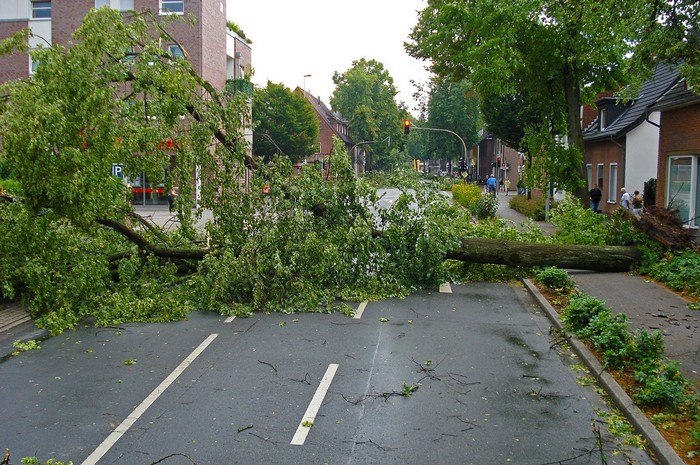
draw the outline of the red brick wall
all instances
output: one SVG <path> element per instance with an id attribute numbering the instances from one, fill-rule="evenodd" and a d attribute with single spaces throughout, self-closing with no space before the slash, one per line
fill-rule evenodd
<path id="1" fill-rule="evenodd" d="M 657 174 L 657 182 L 656 205 L 665 206 L 666 184 L 666 163 L 669 155 L 692 154 L 700 154 L 700 102 L 693 105 L 678 109 L 665 111 L 661 113 L 658 169 Z"/>
<path id="2" fill-rule="evenodd" d="M 59 44 L 68 44 L 72 39 L 73 32 L 81 25 L 84 18 L 92 7 L 96 6 L 94 0 L 54 0 L 52 3 L 51 19 L 52 31 L 52 42 Z"/>
<path id="3" fill-rule="evenodd" d="M 25 78 L 29 76 L 29 57 L 25 54 L 14 53 L 12 55 L 0 57 L 0 82 Z M 28 21 L 9 21 L 7 22 L 0 22 L 0 38 L 5 38 L 22 29 L 28 27 Z"/>
<path id="4" fill-rule="evenodd" d="M 584 163 L 592 165 L 592 170 L 593 184 L 597 183 L 597 170 L 598 164 L 603 164 L 603 185 L 599 186 L 603 192 L 603 197 L 600 204 L 599 209 L 606 213 L 611 213 L 619 207 L 618 202 L 621 194 L 620 189 L 624 187 L 622 183 L 624 178 L 624 147 L 620 147 L 619 143 L 624 144 L 624 140 L 615 142 L 608 140 L 586 143 L 585 150 Z M 610 204 L 607 202 L 609 194 L 610 178 L 610 164 L 617 163 L 617 188 L 614 197 L 615 203 Z"/>
<path id="5" fill-rule="evenodd" d="M 202 77 L 210 82 L 215 88 L 221 88 L 225 86 L 226 80 L 226 66 L 227 62 L 226 49 L 226 15 L 225 0 L 214 1 L 210 0 L 208 1 L 198 2 L 202 11 L 198 16 L 202 21 L 198 28 L 202 32 L 201 43 L 202 70 L 201 73 Z"/>

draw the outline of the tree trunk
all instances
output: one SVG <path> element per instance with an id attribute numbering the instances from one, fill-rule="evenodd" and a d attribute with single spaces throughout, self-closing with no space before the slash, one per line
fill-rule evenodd
<path id="1" fill-rule="evenodd" d="M 489 264 L 499 264 L 515 266 L 554 266 L 564 269 L 576 269 L 606 272 L 619 272 L 628 271 L 641 260 L 643 254 L 634 246 L 613 246 L 567 245 L 525 243 L 505 240 L 478 238 L 462 238 L 459 250 L 449 251 L 444 258 L 473 263 Z"/>

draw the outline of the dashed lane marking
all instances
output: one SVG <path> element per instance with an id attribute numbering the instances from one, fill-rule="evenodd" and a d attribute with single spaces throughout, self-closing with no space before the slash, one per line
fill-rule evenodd
<path id="1" fill-rule="evenodd" d="M 219 334 L 213 333 L 206 338 L 187 358 L 183 360 L 179 366 L 157 387 L 136 408 L 96 449 L 81 465 L 95 465 L 147 410 L 155 401 L 209 345 Z"/>
<path id="2" fill-rule="evenodd" d="M 338 364 L 330 364 L 315 393 L 299 425 L 293 438 L 290 443 L 292 445 L 303 445 L 322 403 L 339 366 Z"/>
<path id="3" fill-rule="evenodd" d="M 452 289 L 450 283 L 444 283 L 440 285 L 439 292 L 442 293 L 452 293 Z"/>
<path id="4" fill-rule="evenodd" d="M 359 304 L 358 308 L 353 317 L 355 319 L 360 319 L 368 303 L 368 301 L 364 301 Z"/>

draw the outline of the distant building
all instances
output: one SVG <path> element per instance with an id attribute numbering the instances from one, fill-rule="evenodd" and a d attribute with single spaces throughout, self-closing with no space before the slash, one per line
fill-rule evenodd
<path id="1" fill-rule="evenodd" d="M 321 99 L 298 87 L 297 87 L 294 92 L 302 93 L 311 104 L 314 109 L 320 124 L 319 136 L 317 148 L 317 152 L 307 157 L 307 161 L 321 161 L 328 165 L 333 163 L 330 158 L 334 136 L 338 137 L 344 142 L 352 161 L 355 173 L 357 174 L 362 173 L 371 168 L 371 159 L 369 155 L 362 146 L 356 146 L 351 137 L 348 121 L 344 119 L 340 113 L 329 109 Z"/>

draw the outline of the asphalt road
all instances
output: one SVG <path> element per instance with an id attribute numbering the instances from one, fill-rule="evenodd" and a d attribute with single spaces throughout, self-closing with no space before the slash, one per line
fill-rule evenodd
<path id="1" fill-rule="evenodd" d="M 119 328 L 85 327 L 44 341 L 40 348 L 0 363 L 0 447 L 10 449 L 13 464 L 28 456 L 72 461 L 76 464 L 152 464 L 170 455 L 165 464 L 403 464 L 547 464 L 590 465 L 603 463 L 591 425 L 604 407 L 594 390 L 576 382 L 581 373 L 568 366 L 577 360 L 551 341 L 550 325 L 523 288 L 498 284 L 451 285 L 451 293 L 423 292 L 406 298 L 361 304 L 355 319 L 341 314 L 263 315 L 229 321 L 215 314 L 194 313 L 188 321 L 156 325 L 130 325 Z M 606 433 L 603 423 L 595 422 L 603 428 L 602 447 L 609 464 L 629 463 L 615 452 L 617 441 Z M 653 463 L 642 452 L 631 450 L 631 461 L 638 465 Z"/>

